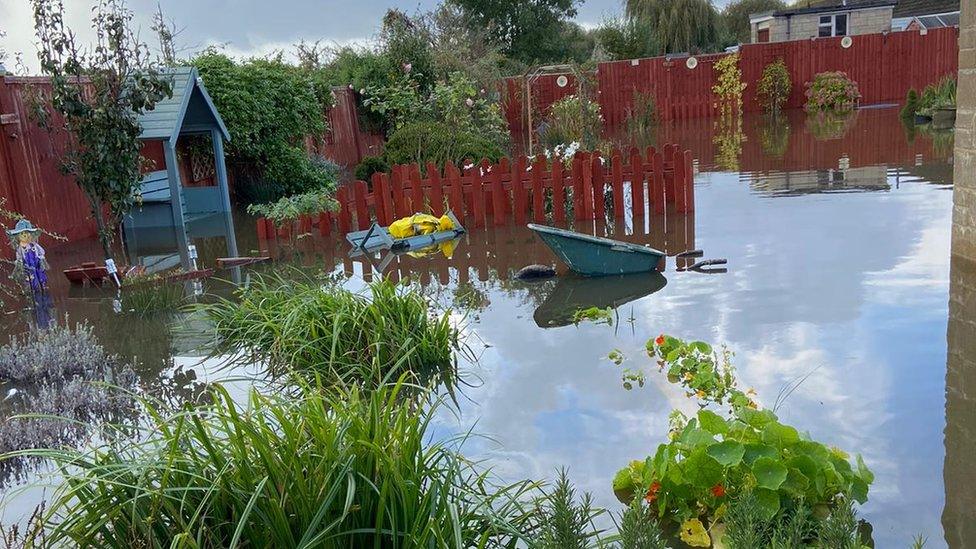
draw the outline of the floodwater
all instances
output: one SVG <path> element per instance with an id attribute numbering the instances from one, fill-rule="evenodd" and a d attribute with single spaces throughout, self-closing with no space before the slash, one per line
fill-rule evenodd
<path id="1" fill-rule="evenodd" d="M 614 473 L 633 459 L 643 459 L 665 440 L 668 414 L 674 407 L 692 413 L 697 407 L 657 372 L 643 350 L 646 340 L 662 332 L 724 345 L 732 351 L 741 384 L 757 389 L 761 403 L 772 407 L 784 386 L 805 379 L 776 410 L 782 420 L 822 441 L 862 455 L 877 476 L 861 514 L 871 525 L 877 547 L 906 547 L 917 533 L 929 538 L 928 548 L 944 546 L 942 512 L 945 500 L 943 480 L 952 172 L 952 135 L 906 131 L 893 109 L 860 111 L 852 120 L 809 123 L 801 112 L 775 124 L 748 116 L 740 128 L 718 128 L 710 120 L 658 129 L 657 142 L 678 142 L 692 151 L 697 165 L 695 214 L 585 224 L 576 229 L 664 248 L 670 255 L 698 247 L 709 258 L 728 258 L 727 274 L 678 273 L 672 256 L 662 276 L 589 281 L 566 275 L 539 284 L 513 281 L 510 274 L 526 264 L 555 262 L 554 256 L 525 228 L 513 226 L 473 229 L 450 257 L 398 258 L 387 267 L 385 276 L 416 281 L 439 303 L 456 307 L 476 362 L 464 365 L 467 385 L 459 399 L 460 412 L 444 409 L 435 428 L 443 436 L 471 429 L 492 438 L 472 438 L 466 446 L 469 457 L 486 459 L 504 479 L 551 478 L 565 466 L 580 489 L 590 491 L 598 504 L 619 509 L 610 487 Z M 173 323 L 158 319 L 136 320 L 113 313 L 110 301 L 56 284 L 54 314 L 89 319 L 108 349 L 138 360 L 143 385 L 192 399 L 201 385 L 220 376 L 197 358 L 207 338 L 197 318 Z M 366 262 L 347 259 L 345 242 L 315 236 L 292 243 L 258 243 L 252 221 L 240 216 L 236 239 L 242 253 L 268 247 L 276 262 L 258 270 L 278 270 L 289 264 L 345 274 L 352 289 L 377 276 Z M 573 310 L 593 306 L 617 306 L 614 325 L 570 322 Z M 223 238 L 196 239 L 203 264 L 223 254 Z M 7 519 L 29 509 L 39 492 L 19 493 L 3 512 Z M 648 384 L 628 391 L 621 386 L 624 368 L 645 369 Z M 76 261 L 86 250 L 52 252 L 52 271 Z M 8 315 L 3 326 L 7 334 L 21 330 L 29 315 Z M 166 252 L 130 250 L 135 257 L 165 264 Z M 619 367 L 606 358 L 616 348 L 627 358 Z M 226 291 L 225 285 L 211 285 L 208 290 Z"/>

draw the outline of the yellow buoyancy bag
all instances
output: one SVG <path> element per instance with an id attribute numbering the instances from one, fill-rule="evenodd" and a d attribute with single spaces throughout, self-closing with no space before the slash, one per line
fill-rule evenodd
<path id="1" fill-rule="evenodd" d="M 453 221 L 446 215 L 441 216 L 440 218 L 427 214 L 418 213 L 411 216 L 402 218 L 392 223 L 388 229 L 392 238 L 405 238 L 413 236 L 430 234 L 439 231 L 444 231 L 451 230 L 455 228 Z"/>

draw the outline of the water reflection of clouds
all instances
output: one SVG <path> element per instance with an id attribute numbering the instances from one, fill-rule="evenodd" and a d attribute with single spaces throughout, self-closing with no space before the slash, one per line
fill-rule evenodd
<path id="1" fill-rule="evenodd" d="M 609 486 L 613 473 L 630 460 L 646 456 L 666 436 L 668 411 L 675 405 L 694 411 L 690 401 L 661 380 L 643 352 L 643 341 L 663 331 L 730 345 L 744 384 L 755 387 L 770 406 L 783 386 L 815 370 L 778 411 L 784 420 L 822 440 L 862 455 L 878 475 L 865 514 L 873 522 L 878 547 L 905 545 L 914 533 L 925 532 L 937 544 L 938 512 L 942 504 L 940 477 L 944 342 L 950 197 L 924 184 L 906 184 L 888 193 L 816 195 L 773 199 L 755 196 L 731 174 L 705 174 L 698 190 L 697 246 L 710 256 L 730 258 L 730 274 L 712 277 L 670 272 L 664 290 L 621 308 L 622 320 L 634 310 L 636 334 L 625 321 L 616 330 L 591 324 L 543 331 L 530 324 L 530 314 L 510 296 L 495 292 L 474 331 L 491 345 L 478 366 L 485 384 L 466 392 L 473 403 L 462 403 L 464 426 L 495 436 L 497 442 L 478 442 L 468 450 L 487 459 L 509 478 L 551 478 L 555 469 L 566 464 L 581 488 L 593 492 L 599 504 L 617 507 Z M 625 366 L 646 365 L 652 373 L 646 388 L 627 392 L 620 386 L 620 369 L 605 359 L 612 348 L 620 348 L 628 358 Z M 901 339 L 919 337 L 930 341 L 905 353 L 894 353 Z"/>

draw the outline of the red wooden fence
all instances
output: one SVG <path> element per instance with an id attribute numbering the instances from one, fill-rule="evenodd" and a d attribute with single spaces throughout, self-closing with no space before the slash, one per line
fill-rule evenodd
<path id="1" fill-rule="evenodd" d="M 691 152 L 672 145 L 665 145 L 659 150 L 649 146 L 646 150 L 613 151 L 606 160 L 598 153 L 578 153 L 566 167 L 563 163 L 520 156 L 513 160 L 504 157 L 497 165 L 485 161 L 462 171 L 449 164 L 442 173 L 434 164 L 428 164 L 425 177 L 417 164 L 395 166 L 390 174 L 375 173 L 369 186 L 365 181 L 356 181 L 338 190 L 339 211 L 334 213 L 323 213 L 314 220 L 306 216 L 298 222 L 297 231 L 306 233 L 317 223 L 320 233 L 326 235 L 335 227 L 340 234 L 366 229 L 374 220 L 384 226 L 416 212 L 429 211 L 438 216 L 450 209 L 470 227 L 501 226 L 509 223 L 524 224 L 529 221 L 563 223 L 569 215 L 578 220 L 642 218 L 649 214 L 663 214 L 669 202 L 678 214 L 694 211 L 694 175 Z M 257 223 L 259 238 L 288 235 L 289 227 L 275 228 L 270 221 L 262 218 Z"/>
<path id="2" fill-rule="evenodd" d="M 353 168 L 366 156 L 375 156 L 382 153 L 384 141 L 383 135 L 369 133 L 362 128 L 359 122 L 355 91 L 346 87 L 337 87 L 333 89 L 334 104 L 328 111 L 327 117 L 329 128 L 325 135 L 318 139 L 309 138 L 306 143 L 308 150 L 329 158 L 342 166 Z"/>
<path id="3" fill-rule="evenodd" d="M 756 99 L 757 83 L 765 66 L 779 58 L 784 58 L 794 87 L 787 108 L 801 108 L 805 101 L 805 86 L 818 72 L 843 70 L 859 85 L 863 105 L 903 101 L 909 89 L 920 89 L 958 70 L 958 28 L 931 29 L 925 35 L 912 31 L 853 36 L 853 45 L 846 49 L 841 46 L 841 38 L 824 38 L 788 42 L 744 45 L 740 49 L 740 65 L 743 81 L 749 84 L 744 94 L 744 110 L 750 111 L 762 110 Z M 596 69 L 597 95 L 607 128 L 624 125 L 634 104 L 635 93 L 650 94 L 654 99 L 659 119 L 663 121 L 709 116 L 717 113 L 716 100 L 712 90 L 715 80 L 713 66 L 725 53 L 699 56 L 696 68 L 688 69 L 685 57 L 659 57 L 602 63 Z M 537 79 L 530 85 L 535 112 L 545 113 L 555 100 L 575 92 L 575 85 L 558 86 L 558 75 L 548 75 Z M 515 135 L 526 132 L 523 98 L 526 94 L 524 80 L 517 76 L 506 81 L 506 114 L 510 129 Z"/>

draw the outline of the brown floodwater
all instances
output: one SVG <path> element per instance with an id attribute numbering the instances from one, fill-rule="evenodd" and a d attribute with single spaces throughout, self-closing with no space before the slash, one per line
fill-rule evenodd
<path id="1" fill-rule="evenodd" d="M 384 267 L 383 276 L 417 283 L 439 304 L 454 307 L 476 359 L 463 365 L 466 385 L 458 401 L 459 413 L 445 409 L 434 426 L 438 436 L 474 429 L 493 438 L 472 438 L 466 454 L 488 461 L 505 479 L 550 478 L 564 465 L 579 488 L 593 493 L 597 503 L 619 509 L 610 488 L 614 473 L 633 459 L 643 459 L 665 440 L 670 410 L 694 411 L 697 406 L 659 375 L 643 351 L 646 340 L 663 332 L 729 347 L 742 384 L 756 389 L 764 405 L 772 406 L 783 386 L 806 378 L 776 410 L 783 420 L 819 440 L 862 455 L 877 476 L 862 511 L 878 547 L 906 547 L 917 533 L 930 538 L 927 547 L 945 546 L 943 530 L 960 527 L 942 516 L 946 499 L 943 477 L 964 478 L 967 459 L 946 459 L 944 434 L 976 425 L 946 425 L 946 380 L 952 193 L 952 135 L 903 128 L 894 109 L 864 110 L 845 120 L 810 120 L 800 112 L 775 122 L 751 116 L 732 129 L 704 120 L 659 128 L 654 135 L 617 137 L 620 143 L 676 142 L 692 151 L 697 169 L 694 214 L 582 223 L 574 229 L 657 247 L 671 255 L 661 275 L 585 280 L 562 272 L 556 279 L 534 283 L 514 281 L 511 274 L 527 264 L 558 264 L 553 254 L 527 229 L 516 225 L 473 230 L 463 237 L 451 256 L 395 257 Z M 209 338 L 205 320 L 197 318 L 140 318 L 114 311 L 111 295 L 72 288 L 53 274 L 51 318 L 88 319 L 107 348 L 134 361 L 143 386 L 179 399 L 194 399 L 202 386 L 231 373 L 214 371 L 213 362 L 199 363 Z M 253 220 L 238 214 L 236 241 L 242 253 L 267 251 L 275 260 L 243 271 L 283 271 L 289 268 L 334 273 L 354 289 L 377 277 L 380 260 L 350 259 L 345 241 L 313 235 L 293 241 L 258 242 Z M 676 252 L 703 249 L 706 258 L 728 258 L 727 274 L 679 273 Z M 149 239 L 127 250 L 134 261 L 163 266 L 176 260 L 165 239 Z M 34 507 L 40 492 L 12 482 L 3 515 L 7 521 Z M 51 253 L 52 271 L 97 255 L 96 243 L 75 243 Z M 591 306 L 615 308 L 615 324 L 572 323 L 573 311 Z M 204 266 L 225 253 L 224 236 L 194 237 Z M 16 311 L 2 319 L 4 334 L 18 333 L 37 320 L 34 314 Z M 629 391 L 620 385 L 623 368 L 645 369 L 649 383 Z M 190 290 L 227 293 L 230 284 L 211 281 Z M 626 358 L 619 367 L 606 357 L 615 348 Z M 969 282 L 966 269 L 953 274 Z"/>

